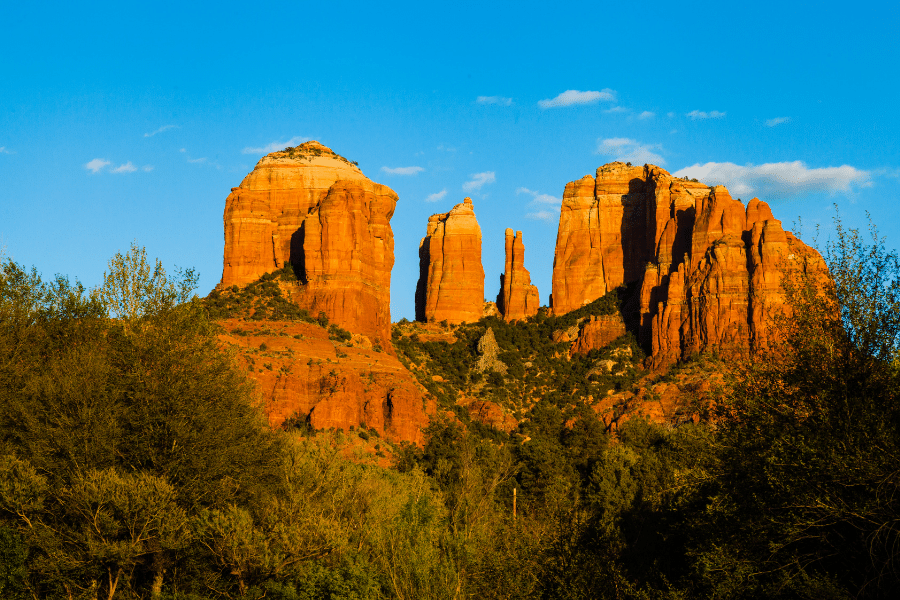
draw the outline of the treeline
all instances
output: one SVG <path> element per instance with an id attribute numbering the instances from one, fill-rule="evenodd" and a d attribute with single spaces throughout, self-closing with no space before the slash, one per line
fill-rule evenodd
<path id="1" fill-rule="evenodd" d="M 564 399 L 616 382 L 585 379 L 586 366 L 576 362 L 569 389 L 557 357 L 521 365 L 525 378 L 551 377 L 550 385 L 529 384 L 528 390 L 546 389 L 511 435 L 456 418 L 430 425 L 425 447 L 394 447 L 395 467 L 382 468 L 350 455 L 353 434 L 271 431 L 252 405 L 252 389 L 219 343 L 207 304 L 188 297 L 195 280 L 191 271 L 173 278 L 147 264 L 141 248 L 114 258 L 102 289 L 91 293 L 59 276 L 49 283 L 7 259 L 0 274 L 0 598 L 333 599 L 392 598 L 895 598 L 900 590 L 897 556 L 900 551 L 900 260 L 877 239 L 865 246 L 854 231 L 841 231 L 826 256 L 836 284 L 831 288 L 799 270 L 784 288 L 795 315 L 779 324 L 783 342 L 771 356 L 743 366 L 731 392 L 710 409 L 711 419 L 670 428 L 633 418 L 612 437 L 590 408 Z M 397 351 L 439 367 L 446 361 L 449 381 L 466 382 L 470 372 L 455 365 L 471 357 L 400 338 Z M 534 323 L 495 328 L 502 354 L 517 344 L 543 352 L 551 326 L 543 316 Z M 478 330 L 459 332 L 463 344 L 475 343 Z M 490 385 L 499 390 L 514 384 L 510 375 Z"/>

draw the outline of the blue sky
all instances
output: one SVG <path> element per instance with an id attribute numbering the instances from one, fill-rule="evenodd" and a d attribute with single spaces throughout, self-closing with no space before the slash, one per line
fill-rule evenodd
<path id="1" fill-rule="evenodd" d="M 847 226 L 865 227 L 867 210 L 892 248 L 900 247 L 900 218 L 896 216 L 900 169 L 898 3 L 742 3 L 655 4 L 593 3 L 364 3 L 143 3 L 97 3 L 53 7 L 6 3 L 0 14 L 0 243 L 7 255 L 50 276 L 58 272 L 97 286 L 110 256 L 136 240 L 167 266 L 197 267 L 203 295 L 221 279 L 224 199 L 266 151 L 314 138 L 358 164 L 372 180 L 391 186 L 401 197 L 393 219 L 396 260 L 392 283 L 392 318 L 412 318 L 419 244 L 429 216 L 471 196 L 482 229 L 487 298 L 496 296 L 502 264 L 504 228 L 523 230 L 527 266 L 547 303 L 561 194 L 565 184 L 614 159 L 647 162 L 712 183 L 725 183 L 736 197 L 765 199 L 788 228 L 802 219 L 804 240 L 819 223 L 826 241 L 835 202 Z"/>

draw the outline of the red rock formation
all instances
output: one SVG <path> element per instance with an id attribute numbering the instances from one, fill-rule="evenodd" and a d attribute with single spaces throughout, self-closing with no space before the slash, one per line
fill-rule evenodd
<path id="1" fill-rule="evenodd" d="M 234 347 L 239 361 L 248 367 L 250 377 L 255 380 L 262 407 L 271 425 L 277 427 L 290 416 L 305 418 L 317 429 L 335 427 L 343 430 L 364 425 L 395 441 L 407 440 L 420 444 L 424 442 L 421 430 L 427 425 L 429 416 L 437 410 L 433 400 L 425 401 L 426 392 L 395 357 L 358 345 L 337 344 L 329 339 L 326 329 L 307 323 L 295 322 L 244 321 L 230 318 L 221 324 L 227 333 L 240 329 L 243 335 L 223 334 L 222 340 Z M 265 350 L 260 349 L 261 342 L 266 345 Z"/>
<path id="2" fill-rule="evenodd" d="M 596 179 L 588 176 L 565 187 L 554 265 L 551 303 L 555 314 L 563 314 L 587 304 L 622 283 L 640 282 L 640 337 L 642 344 L 650 350 L 649 365 L 660 368 L 700 351 L 716 348 L 725 353 L 743 355 L 765 348 L 771 341 L 773 316 L 785 310 L 780 281 L 785 272 L 802 267 L 825 271 L 820 255 L 783 230 L 767 205 L 755 198 L 746 206 L 731 197 L 726 188 L 678 179 L 656 166 L 632 167 L 615 162 L 598 168 Z"/>
<path id="3" fill-rule="evenodd" d="M 481 318 L 484 308 L 484 272 L 481 260 L 481 232 L 476 219 L 471 199 L 466 197 L 464 202 L 456 205 L 449 213 L 431 215 L 428 222 L 426 237 L 420 242 L 420 276 L 416 292 L 416 317 L 418 321 L 432 322 L 445 320 L 451 323 L 475 322 Z"/>
<path id="4" fill-rule="evenodd" d="M 691 230 L 695 197 L 706 194 L 709 188 L 702 184 L 673 179 L 667 172 L 655 166 L 633 167 L 615 161 L 597 169 L 596 179 L 589 175 L 566 186 L 563 199 L 554 261 L 551 304 L 555 314 L 565 314 L 598 298 L 622 284 L 640 280 L 647 262 L 680 260 L 691 247 L 683 242 L 684 233 Z"/>
<path id="5" fill-rule="evenodd" d="M 291 295 L 295 301 L 315 314 L 323 310 L 331 321 L 351 331 L 388 340 L 390 335 L 390 276 L 393 263 L 393 238 L 390 222 L 398 196 L 388 187 L 369 181 L 356 166 L 317 142 L 308 142 L 298 147 L 272 153 L 262 158 L 253 170 L 227 198 L 224 216 L 225 234 L 224 266 L 221 286 L 243 285 L 290 262 L 303 285 Z"/>
<path id="6" fill-rule="evenodd" d="M 577 338 L 570 349 L 570 353 L 586 354 L 592 350 L 603 348 L 619 337 L 626 333 L 625 325 L 620 316 L 591 316 L 589 320 L 585 321 L 580 330 Z"/>
<path id="7" fill-rule="evenodd" d="M 505 232 L 505 271 L 500 277 L 501 286 L 497 299 L 497 307 L 505 320 L 509 321 L 524 319 L 537 313 L 539 306 L 539 295 L 537 287 L 531 284 L 530 274 L 524 267 L 524 247 L 521 231 L 515 232 L 508 228 Z"/>

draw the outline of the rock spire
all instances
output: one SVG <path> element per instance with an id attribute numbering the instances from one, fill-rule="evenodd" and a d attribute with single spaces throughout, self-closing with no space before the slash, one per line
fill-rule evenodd
<path id="1" fill-rule="evenodd" d="M 481 231 L 476 219 L 471 199 L 467 197 L 448 212 L 432 215 L 428 220 L 426 236 L 421 241 L 419 250 L 420 262 L 420 276 L 416 291 L 416 317 L 418 321 L 460 323 L 477 321 L 482 317 L 484 302 L 484 273 L 481 257 Z"/>
<path id="2" fill-rule="evenodd" d="M 537 313 L 539 306 L 539 296 L 537 287 L 531 284 L 530 273 L 524 268 L 524 245 L 521 231 L 514 232 L 509 227 L 505 232 L 505 267 L 504 272 L 500 277 L 500 291 L 497 297 L 497 306 L 504 319 L 508 321 L 527 318 Z"/>

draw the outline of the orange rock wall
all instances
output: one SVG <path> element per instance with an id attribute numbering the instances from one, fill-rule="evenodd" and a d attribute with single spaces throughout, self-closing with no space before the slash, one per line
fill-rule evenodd
<path id="1" fill-rule="evenodd" d="M 390 222 L 398 197 L 389 187 L 367 181 L 338 181 L 330 187 L 326 197 L 310 212 L 301 229 L 302 245 L 302 286 L 297 297 L 300 304 L 308 308 L 313 315 L 323 310 L 332 321 L 349 330 L 385 340 L 390 340 L 390 288 L 391 270 L 394 264 L 393 237 Z"/>
<path id="2" fill-rule="evenodd" d="M 431 215 L 428 222 L 426 235 L 420 243 L 420 276 L 416 291 L 416 317 L 418 321 L 437 322 L 445 320 L 451 323 L 473 322 L 481 319 L 484 308 L 484 272 L 481 259 L 481 231 L 476 219 L 471 198 L 465 198 L 464 202 L 456 205 L 449 213 Z"/>
<path id="3" fill-rule="evenodd" d="M 357 167 L 317 142 L 308 142 L 295 148 L 269 154 L 261 159 L 254 169 L 228 197 L 224 214 L 225 246 L 221 286 L 244 285 L 291 262 L 304 286 L 293 298 L 314 315 L 323 310 L 331 321 L 350 331 L 389 340 L 390 314 L 390 274 L 394 262 L 392 233 L 390 222 L 398 196 L 387 187 L 370 181 Z"/>
<path id="4" fill-rule="evenodd" d="M 504 319 L 508 321 L 523 319 L 536 314 L 540 305 L 538 288 L 531 284 L 530 273 L 524 268 L 524 245 L 521 231 L 515 232 L 511 229 L 505 229 L 505 267 L 504 272 L 500 277 L 500 291 L 497 297 L 497 307 Z"/>
<path id="5" fill-rule="evenodd" d="M 396 358 L 364 346 L 356 347 L 331 342 L 325 329 L 306 323 L 229 320 L 224 321 L 222 340 L 236 349 L 238 360 L 247 367 L 251 378 L 255 381 L 260 402 L 270 424 L 275 428 L 292 415 L 309 419 L 312 426 L 318 429 L 334 427 L 345 430 L 362 425 L 375 429 L 383 436 L 396 441 L 406 440 L 421 444 L 424 440 L 421 430 L 427 425 L 429 416 L 437 410 L 433 400 L 426 401 L 426 392 Z M 236 330 L 243 330 L 243 335 L 232 334 Z M 265 350 L 259 348 L 264 342 Z"/>
<path id="6" fill-rule="evenodd" d="M 603 348 L 619 337 L 626 333 L 625 325 L 620 316 L 591 316 L 589 320 L 584 323 L 580 330 L 577 338 L 573 343 L 570 349 L 570 354 L 586 354 L 592 350 Z"/>
<path id="7" fill-rule="evenodd" d="M 640 341 L 651 353 L 648 363 L 659 369 L 697 352 L 715 348 L 727 354 L 745 355 L 766 348 L 773 334 L 773 317 L 785 310 L 780 284 L 785 271 L 801 268 L 825 271 L 820 255 L 783 230 L 767 205 L 755 198 L 746 205 L 732 198 L 724 186 L 715 187 L 676 178 L 656 166 L 630 167 L 618 162 L 599 167 L 594 178 L 589 176 L 565 186 L 553 272 L 552 308 L 555 314 L 563 314 L 587 304 L 623 283 L 640 282 Z"/>

